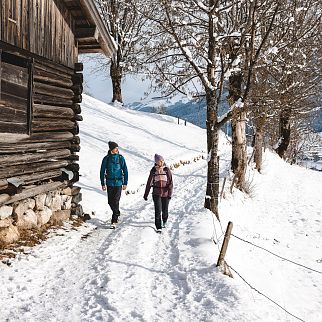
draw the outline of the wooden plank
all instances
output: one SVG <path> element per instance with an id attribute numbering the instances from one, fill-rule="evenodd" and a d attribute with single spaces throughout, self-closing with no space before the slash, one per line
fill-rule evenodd
<path id="1" fill-rule="evenodd" d="M 23 98 L 18 96 L 13 95 L 15 94 L 10 94 L 3 91 L 2 91 L 1 95 L 1 99 L 0 102 L 1 106 L 5 106 L 12 107 L 17 109 L 26 111 L 27 109 L 28 103 L 27 98 Z"/>
<path id="2" fill-rule="evenodd" d="M 27 114 L 27 118 L 28 134 L 31 135 L 32 133 L 32 129 L 33 109 L 33 85 L 33 73 L 34 67 L 33 69 L 34 64 L 34 60 L 32 57 L 32 60 L 29 65 L 28 72 L 29 72 L 28 89 L 28 101 Z"/>
<path id="3" fill-rule="evenodd" d="M 72 108 L 76 114 L 81 114 L 81 108 L 80 104 L 74 104 L 73 103 Z"/>
<path id="4" fill-rule="evenodd" d="M 28 19 L 29 31 L 29 44 L 27 50 L 31 52 L 34 52 L 35 37 L 34 26 L 34 9 L 33 9 L 35 5 L 34 2 L 34 0 L 29 0 L 28 3 L 28 11 L 29 15 Z"/>
<path id="5" fill-rule="evenodd" d="M 77 85 L 78 84 L 82 84 L 84 80 L 83 74 L 81 73 L 77 73 L 73 75 L 72 78 L 73 84 Z"/>
<path id="6" fill-rule="evenodd" d="M 80 54 L 84 54 L 99 53 L 104 54 L 103 50 L 100 47 L 91 45 L 90 46 L 86 45 L 88 46 L 81 45 L 83 46 L 78 47 L 78 53 Z"/>
<path id="7" fill-rule="evenodd" d="M 1 99 L 1 91 L 2 93 L 1 89 L 1 85 L 2 73 L 2 50 L 0 47 L 0 101 Z M 2 10 L 2 6 L 0 3 L 0 11 Z M 0 19 L 1 17 L 1 12 L 0 14 Z M 1 21 L 0 24 L 1 26 Z M 1 34 L 0 36 L 1 38 Z"/>
<path id="8" fill-rule="evenodd" d="M 84 68 L 83 63 L 75 63 L 74 66 L 75 73 L 82 72 Z"/>
<path id="9" fill-rule="evenodd" d="M 67 141 L 62 141 L 64 142 L 43 142 L 37 143 L 39 142 L 32 142 L 18 143 L 7 145 L 9 144 L 0 143 L 0 154 L 7 154 L 14 153 L 29 152 L 34 151 L 36 152 L 40 150 L 46 151 L 50 150 L 59 149 L 64 149 L 62 148 L 70 149 L 72 145 L 71 142 Z"/>
<path id="10" fill-rule="evenodd" d="M 15 176 L 7 179 L 10 183 L 10 179 L 16 179 L 20 181 L 24 185 L 25 185 L 41 181 L 59 177 L 62 175 L 62 171 L 58 169 L 51 171 L 41 172 L 30 174 L 23 175 L 19 176 Z"/>
<path id="11" fill-rule="evenodd" d="M 31 136 L 28 140 L 31 142 L 55 142 L 68 141 L 73 139 L 74 137 L 74 135 L 70 132 L 64 131 L 66 132 L 51 132 L 33 133 Z"/>
<path id="12" fill-rule="evenodd" d="M 27 189 L 24 190 L 24 191 L 13 196 L 3 204 L 9 204 L 28 198 L 33 197 L 42 193 L 45 193 L 49 191 L 54 191 L 60 188 L 66 187 L 67 185 L 66 183 L 62 182 L 51 182 L 53 183 L 44 184 L 33 188 Z"/>
<path id="13" fill-rule="evenodd" d="M 25 98 L 27 101 L 28 95 L 28 87 L 19 85 L 19 84 L 11 82 L 5 81 L 7 80 L 2 80 L 1 84 L 2 92 L 2 93 L 7 94 L 11 96 L 17 96 L 15 97 Z"/>
<path id="14" fill-rule="evenodd" d="M 72 88 L 73 92 L 77 95 L 81 95 L 83 92 L 83 87 L 80 83 L 79 85 L 73 85 Z"/>
<path id="15" fill-rule="evenodd" d="M 25 87 L 27 87 L 29 77 L 27 68 L 25 68 L 11 64 L 2 61 L 1 67 L 2 71 L 2 76 L 1 80 L 16 84 Z"/>
<path id="16" fill-rule="evenodd" d="M 70 106 L 73 104 L 73 100 L 70 99 L 58 98 L 54 96 L 52 96 L 41 94 L 36 93 L 33 95 L 33 99 L 34 103 L 47 105 L 64 106 Z"/>
<path id="17" fill-rule="evenodd" d="M 74 33 L 76 40 L 83 39 L 88 39 L 92 40 L 97 41 L 98 35 L 98 31 L 95 25 L 90 27 L 80 27 L 76 28 Z"/>
<path id="18" fill-rule="evenodd" d="M 0 178 L 6 178 L 14 176 L 18 176 L 23 174 L 34 173 L 44 171 L 50 171 L 50 170 L 62 168 L 67 167 L 71 164 L 70 161 L 64 160 L 61 160 L 57 161 L 53 161 L 34 163 L 28 164 L 28 166 L 24 165 L 21 165 L 9 166 L 5 168 L 0 168 Z"/>
<path id="19" fill-rule="evenodd" d="M 74 95 L 73 99 L 73 103 L 81 103 L 82 101 L 82 95 Z"/>
<path id="20" fill-rule="evenodd" d="M 73 83 L 71 79 L 63 79 L 63 78 L 50 73 L 38 70 L 34 70 L 34 80 L 38 82 L 46 83 L 61 86 L 59 87 L 70 88 L 73 86 Z"/>
<path id="21" fill-rule="evenodd" d="M 22 40 L 22 48 L 29 50 L 29 36 L 30 32 L 29 25 L 28 21 L 30 17 L 29 18 L 28 3 L 30 1 L 24 0 L 22 0 L 22 20 L 21 24 Z"/>
<path id="22" fill-rule="evenodd" d="M 1 1 L 0 4 L 0 40 L 4 39 L 3 38 L 3 19 L 4 21 L 3 16 L 3 4 L 4 6 L 3 2 L 5 1 Z"/>
<path id="23" fill-rule="evenodd" d="M 36 93 L 48 95 L 57 97 L 62 98 L 72 99 L 74 96 L 74 92 L 70 89 L 68 89 L 52 85 L 41 83 L 37 81 L 34 81 L 34 92 Z"/>
<path id="24" fill-rule="evenodd" d="M 71 130 L 75 128 L 75 122 L 65 119 L 60 119 L 40 118 L 34 118 L 32 124 L 33 130 L 34 132 L 45 131 L 69 130 Z"/>
<path id="25" fill-rule="evenodd" d="M 0 132 L 3 133 L 19 133 L 23 134 L 27 133 L 27 123 L 18 123 L 10 121 L 11 122 L 7 122 L 0 120 Z"/>
<path id="26" fill-rule="evenodd" d="M 15 38 L 16 36 L 15 45 L 21 48 L 23 48 L 22 43 L 22 32 L 21 28 L 22 22 L 22 1 L 20 0 L 19 1 L 15 0 L 16 12 L 16 33 Z"/>
<path id="27" fill-rule="evenodd" d="M 75 120 L 78 121 L 83 121 L 83 119 L 82 115 L 79 115 L 79 114 L 75 116 Z"/>
<path id="28" fill-rule="evenodd" d="M 22 164 L 31 163 L 36 162 L 47 161 L 51 159 L 57 159 L 68 158 L 71 154 L 70 150 L 68 149 L 61 149 L 59 150 L 53 150 L 41 153 L 27 153 L 19 155 L 0 155 L 0 167 L 6 167 L 11 165 Z"/>
<path id="29" fill-rule="evenodd" d="M 3 106 L 0 102 L 0 120 L 4 122 L 12 122 L 23 123 L 27 123 L 27 114 L 25 110 L 21 110 L 8 106 Z"/>
<path id="30" fill-rule="evenodd" d="M 75 112 L 70 108 L 55 106 L 48 105 L 34 104 L 33 107 L 33 113 L 34 117 L 51 118 L 52 118 L 73 119 L 75 116 Z"/>

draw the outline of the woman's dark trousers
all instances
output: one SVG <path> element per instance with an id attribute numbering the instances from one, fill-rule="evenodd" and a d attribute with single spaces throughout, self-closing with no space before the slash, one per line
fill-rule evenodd
<path id="1" fill-rule="evenodd" d="M 119 207 L 119 203 L 121 195 L 122 190 L 122 186 L 107 186 L 108 203 L 113 213 L 112 216 L 112 223 L 117 223 L 118 219 L 118 217 L 120 214 Z"/>
<path id="2" fill-rule="evenodd" d="M 168 219 L 168 212 L 169 198 L 167 197 L 161 197 L 157 195 L 153 195 L 153 198 L 155 210 L 155 223 L 156 229 L 160 229 L 162 228 L 161 219 L 161 212 L 162 214 L 162 219 L 163 223 L 166 223 Z"/>

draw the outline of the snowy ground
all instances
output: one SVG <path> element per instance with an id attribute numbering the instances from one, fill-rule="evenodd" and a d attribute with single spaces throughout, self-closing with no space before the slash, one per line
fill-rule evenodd
<path id="1" fill-rule="evenodd" d="M 210 213 L 202 207 L 206 180 L 206 161 L 202 158 L 173 170 L 175 190 L 170 205 L 169 226 L 159 235 L 154 232 L 153 204 L 150 197 L 147 203 L 143 199 L 144 185 L 151 167 L 154 153 L 162 154 L 169 165 L 192 160 L 205 154 L 205 131 L 192 125 L 185 126 L 177 125 L 176 120 L 169 117 L 126 110 L 108 106 L 85 95 L 81 133 L 82 146 L 80 163 L 82 176 L 79 184 L 82 188 L 84 210 L 96 213 L 89 223 L 76 230 L 68 224 L 42 244 L 30 249 L 28 255 L 18 255 L 8 266 L 0 263 L 0 321 L 234 321 L 305 321 L 322 322 L 322 252 L 321 248 L 322 222 L 322 173 L 286 164 L 270 152 L 266 152 L 263 173 L 247 172 L 252 197 L 246 196 L 235 190 L 230 194 L 229 182 L 225 187 L 225 192 L 220 204 L 221 225 L 215 221 Z M 122 222 L 115 231 L 104 228 L 104 223 L 110 216 L 105 193 L 100 190 L 99 173 L 100 163 L 106 152 L 108 139 L 118 142 L 129 167 L 129 194 L 121 196 Z M 234 224 L 226 259 L 232 269 L 233 279 L 224 275 L 215 267 L 224 231 L 229 220 Z M 229 144 L 221 137 L 221 177 L 227 175 L 230 153 Z M 255 244 L 296 263 L 306 265 L 308 269 L 277 257 L 244 241 Z M 246 284 L 234 271 L 253 287 L 277 303 L 273 303 Z M 211 239 L 220 240 L 217 245 Z"/>

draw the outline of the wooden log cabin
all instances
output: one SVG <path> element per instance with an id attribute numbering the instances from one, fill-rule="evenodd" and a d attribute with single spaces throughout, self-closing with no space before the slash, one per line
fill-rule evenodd
<path id="1" fill-rule="evenodd" d="M 78 63 L 78 55 L 82 53 L 103 53 L 110 58 L 115 51 L 115 45 L 102 20 L 93 0 L 1 0 L 0 7 L 0 184 L 0 242 L 7 243 L 17 240 L 20 229 L 36 228 L 47 223 L 57 212 L 59 218 L 68 217 L 71 212 L 82 215 L 81 206 L 77 203 L 82 199 L 78 189 L 72 186 L 79 178 L 78 152 L 80 145 L 78 121 L 82 120 L 80 104 L 81 100 L 83 76 L 82 71 L 82 64 Z"/>

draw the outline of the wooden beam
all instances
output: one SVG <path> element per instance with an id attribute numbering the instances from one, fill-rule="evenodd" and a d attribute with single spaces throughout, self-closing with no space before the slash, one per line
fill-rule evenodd
<path id="1" fill-rule="evenodd" d="M 6 121 L 0 121 L 0 125 L 1 131 L 5 133 L 18 134 L 24 134 L 28 133 L 27 119 L 26 122 L 22 123 Z"/>
<path id="2" fill-rule="evenodd" d="M 68 149 L 61 149 L 59 150 L 52 150 L 47 152 L 41 153 L 28 153 L 16 155 L 0 155 L 0 163 L 1 167 L 7 167 L 13 165 L 22 164 L 26 164 L 36 162 L 47 161 L 51 159 L 57 159 L 68 158 L 71 154 L 70 150 Z M 28 167 L 28 165 L 25 166 Z"/>
<path id="3" fill-rule="evenodd" d="M 34 114 L 33 112 L 34 117 L 39 117 L 68 119 L 72 119 L 75 117 L 75 113 L 72 108 L 47 105 L 37 104 L 33 104 L 34 110 Z"/>
<path id="4" fill-rule="evenodd" d="M 58 86 L 66 88 L 71 88 L 73 85 L 73 83 L 71 79 L 62 79 L 64 78 L 58 79 L 53 76 L 49 76 L 49 74 L 46 75 L 45 73 L 38 72 L 35 72 L 34 75 L 34 81 L 43 83 L 47 83 L 49 84 Z"/>
<path id="5" fill-rule="evenodd" d="M 68 131 L 64 132 L 47 132 L 37 133 L 33 133 L 30 138 L 29 141 L 34 142 L 55 142 L 68 141 L 73 139 L 74 135 L 70 132 L 66 132 Z"/>
<path id="6" fill-rule="evenodd" d="M 75 63 L 74 65 L 74 69 L 76 73 L 84 71 L 83 70 L 83 63 Z"/>
<path id="7" fill-rule="evenodd" d="M 36 93 L 48 95 L 61 98 L 72 99 L 74 95 L 74 92 L 70 89 L 63 88 L 58 86 L 50 85 L 34 81 L 34 92 Z"/>
<path id="8" fill-rule="evenodd" d="M 34 99 L 34 103 L 49 105 L 66 106 L 70 106 L 73 104 L 73 100 L 71 99 L 62 98 L 50 95 L 35 93 L 33 97 Z"/>
<path id="9" fill-rule="evenodd" d="M 99 48 L 96 47 L 98 46 L 94 46 L 90 47 L 80 47 L 78 48 L 78 52 L 81 54 L 98 53 L 102 53 L 103 55 L 103 51 Z"/>
<path id="10" fill-rule="evenodd" d="M 72 80 L 74 85 L 81 84 L 82 84 L 84 80 L 83 75 L 82 73 L 77 73 L 72 76 Z"/>
<path id="11" fill-rule="evenodd" d="M 49 161 L 45 162 L 33 163 L 29 164 L 28 166 L 22 165 L 9 166 L 5 168 L 0 168 L 0 178 L 4 179 L 8 177 L 17 176 L 24 174 L 33 173 L 37 172 L 48 171 L 65 167 L 67 167 L 71 164 L 70 161 L 64 160 L 60 160 L 58 161 Z"/>
<path id="12" fill-rule="evenodd" d="M 21 182 L 22 182 L 23 185 L 29 185 L 29 184 L 41 181 L 59 177 L 62 175 L 62 171 L 59 169 L 55 169 L 57 170 L 42 172 L 30 174 L 27 174 L 19 176 L 12 177 L 7 179 L 8 182 L 10 182 L 10 180 L 15 179 Z"/>
<path id="13" fill-rule="evenodd" d="M 58 73 L 68 76 L 66 75 L 71 75 L 75 72 L 74 71 L 73 69 L 64 65 L 53 62 L 46 58 L 39 55 L 33 53 L 27 50 L 20 48 L 17 47 L 6 42 L 0 40 L 0 46 L 2 49 L 4 51 L 21 56 L 25 58 L 34 58 L 35 60 L 35 67 L 39 66 L 44 66 L 51 69 L 57 73 L 60 74 Z"/>
<path id="14" fill-rule="evenodd" d="M 10 204 L 15 202 L 21 200 L 28 198 L 33 197 L 42 193 L 45 193 L 49 191 L 54 191 L 60 188 L 66 187 L 68 185 L 64 182 L 53 182 L 51 183 L 45 184 L 35 187 L 27 189 L 13 196 L 8 200 L 3 203 L 6 204 Z"/>
<path id="15" fill-rule="evenodd" d="M 15 143 L 8 145 L 9 144 L 0 143 L 0 154 L 6 154 L 15 153 L 28 152 L 40 150 L 50 150 L 62 148 L 66 148 L 70 149 L 71 147 L 71 142 L 67 141 L 62 141 L 64 142 L 47 142 L 37 143 L 31 142 L 19 143 Z"/>
<path id="16" fill-rule="evenodd" d="M 34 132 L 47 131 L 68 130 L 73 130 L 75 126 L 75 122 L 70 120 L 65 119 L 61 119 L 41 118 L 34 118 L 33 120 L 32 127 Z"/>
<path id="17" fill-rule="evenodd" d="M 75 37 L 77 40 L 84 39 L 92 39 L 97 41 L 98 39 L 98 31 L 96 27 L 94 26 L 92 27 L 76 27 L 75 34 L 74 32 Z"/>
<path id="18" fill-rule="evenodd" d="M 72 108 L 76 114 L 81 114 L 81 106 L 78 104 L 73 104 Z"/>

